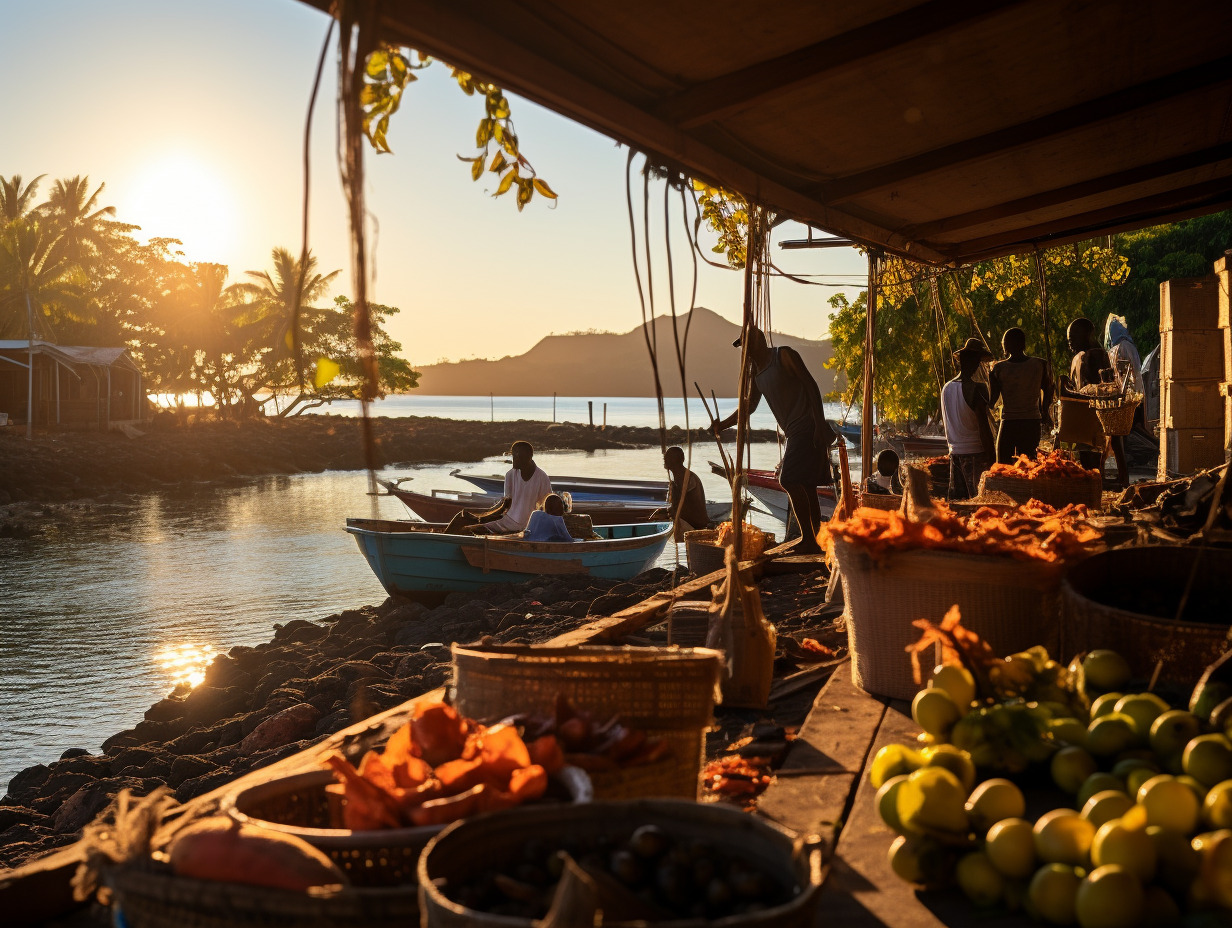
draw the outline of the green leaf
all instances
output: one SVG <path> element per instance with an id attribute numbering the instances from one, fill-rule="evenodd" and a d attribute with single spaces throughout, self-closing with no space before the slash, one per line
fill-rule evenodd
<path id="1" fill-rule="evenodd" d="M 369 54 L 366 64 L 366 74 L 373 79 L 380 79 L 385 73 L 389 65 L 389 53 L 384 50 L 378 49 Z"/>
<path id="2" fill-rule="evenodd" d="M 337 378 L 341 371 L 340 365 L 329 359 L 322 356 L 317 359 L 314 380 L 314 385 L 317 390 L 321 389 Z"/>
<path id="3" fill-rule="evenodd" d="M 545 197 L 553 200 L 557 199 L 557 195 L 552 190 L 546 182 L 536 176 L 532 181 L 535 190 Z"/>
<path id="4" fill-rule="evenodd" d="M 508 166 L 508 162 L 501 151 L 496 151 L 488 171 L 499 174 Z"/>
<path id="5" fill-rule="evenodd" d="M 392 53 L 389 58 L 389 69 L 395 81 L 404 82 L 409 78 L 414 79 L 410 72 L 408 63 L 405 57 L 398 53 Z"/>
<path id="6" fill-rule="evenodd" d="M 472 180 L 477 181 L 484 171 L 484 163 L 482 158 L 476 158 L 473 162 L 471 169 Z"/>
<path id="7" fill-rule="evenodd" d="M 507 119 L 510 115 L 510 108 L 506 97 L 502 93 L 496 101 L 494 115 L 499 119 Z"/>
<path id="8" fill-rule="evenodd" d="M 476 147 L 480 148 L 484 148 L 492 137 L 493 131 L 493 127 L 497 124 L 491 119 L 485 118 L 479 123 L 476 134 Z"/>

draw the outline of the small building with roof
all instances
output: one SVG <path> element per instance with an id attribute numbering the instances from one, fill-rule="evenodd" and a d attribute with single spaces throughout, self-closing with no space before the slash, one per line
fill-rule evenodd
<path id="1" fill-rule="evenodd" d="M 0 413 L 10 425 L 26 423 L 31 407 L 35 427 L 81 430 L 106 430 L 138 422 L 145 417 L 147 405 L 142 385 L 142 371 L 123 347 L 67 346 L 37 340 L 0 340 Z M 28 405 L 32 386 L 33 405 Z"/>

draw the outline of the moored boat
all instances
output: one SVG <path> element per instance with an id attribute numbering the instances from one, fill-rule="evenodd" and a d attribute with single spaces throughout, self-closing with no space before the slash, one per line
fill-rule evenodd
<path id="1" fill-rule="evenodd" d="M 379 481 L 389 493 L 397 498 L 414 514 L 427 522 L 447 523 L 462 510 L 481 511 L 494 507 L 503 498 L 497 493 L 470 493 L 435 489 L 428 495 L 407 490 L 390 481 Z M 653 514 L 664 507 L 665 502 L 649 499 L 578 500 L 575 496 L 571 512 L 590 516 L 594 525 L 624 524 L 650 521 Z M 706 501 L 707 513 L 712 520 L 722 521 L 730 516 L 730 503 Z"/>
<path id="2" fill-rule="evenodd" d="M 595 526 L 596 540 L 581 540 L 570 543 L 529 542 L 513 537 L 444 534 L 444 526 L 408 522 L 349 518 L 346 527 L 386 591 L 392 595 L 416 596 L 478 590 L 488 583 L 521 582 L 535 575 L 583 575 L 624 581 L 653 566 L 673 533 L 671 522 Z"/>
<path id="3" fill-rule="evenodd" d="M 764 506 L 770 514 L 787 524 L 790 513 L 790 500 L 773 471 L 756 469 L 746 470 L 748 492 Z M 818 486 L 817 495 L 823 521 L 829 520 L 834 510 L 836 503 L 834 489 L 829 486 Z M 726 472 L 722 465 L 710 462 L 711 471 L 726 478 Z"/>
<path id="4" fill-rule="evenodd" d="M 615 478 L 598 478 L 552 475 L 551 480 L 553 489 L 557 492 L 568 491 L 576 502 L 584 500 L 604 501 L 629 499 L 642 500 L 653 500 L 661 503 L 666 500 L 668 484 L 666 480 L 639 480 Z M 502 494 L 504 487 L 504 475 L 492 474 L 468 474 L 455 469 L 451 475 L 480 487 L 484 492 Z"/>

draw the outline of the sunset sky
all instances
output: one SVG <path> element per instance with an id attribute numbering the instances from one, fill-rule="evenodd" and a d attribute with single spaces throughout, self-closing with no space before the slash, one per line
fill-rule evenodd
<path id="1" fill-rule="evenodd" d="M 228 264 L 233 281 L 248 270 L 267 268 L 273 246 L 299 250 L 304 118 L 315 66 L 328 23 L 326 15 L 296 0 L 111 0 L 43 0 L 30 4 L 5 3 L 0 53 L 5 83 L 0 175 L 47 176 L 39 190 L 45 195 L 55 178 L 84 174 L 107 185 L 101 202 L 117 207 L 117 218 L 140 225 L 139 237 L 180 237 L 186 259 Z M 628 330 L 641 321 L 631 262 L 624 179 L 626 152 L 609 139 L 515 96 L 510 101 L 523 153 L 560 196 L 554 208 L 538 197 L 519 215 L 511 198 L 493 199 L 487 177 L 475 184 L 456 154 L 470 155 L 483 100 L 465 97 L 439 63 L 409 87 L 388 135 L 394 154 L 368 157 L 368 204 L 377 224 L 374 299 L 402 308 L 389 327 L 412 363 L 523 353 L 545 334 L 583 329 Z M 351 290 L 345 215 L 335 158 L 335 54 L 331 52 L 313 126 L 311 245 L 324 270 L 342 269 L 336 293 Z M 833 288 L 778 281 L 773 291 L 774 328 L 805 337 L 823 336 Z M 782 253 L 774 248 L 780 266 L 795 273 L 841 275 L 853 296 L 866 265 L 853 249 Z M 742 283 L 736 272 L 703 268 L 697 302 L 737 321 Z M 677 298 L 686 301 L 691 271 L 682 239 L 672 244 L 678 272 Z M 803 237 L 804 228 L 793 223 L 779 229 L 775 239 Z M 659 312 L 667 311 L 666 289 L 659 296 Z M 662 258 L 662 231 L 653 237 Z"/>

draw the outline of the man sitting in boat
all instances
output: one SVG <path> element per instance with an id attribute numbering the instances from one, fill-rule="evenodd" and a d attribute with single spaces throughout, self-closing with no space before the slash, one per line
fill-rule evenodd
<path id="1" fill-rule="evenodd" d="M 685 454 L 682 448 L 675 446 L 668 448 L 664 455 L 664 466 L 670 475 L 666 508 L 654 511 L 651 516 L 651 520 L 673 521 L 675 525 L 675 538 L 677 542 L 684 540 L 684 533 L 691 530 L 708 528 L 710 523 L 703 486 L 698 476 L 685 467 Z"/>
<path id="2" fill-rule="evenodd" d="M 487 511 L 475 513 L 463 510 L 451 520 L 446 530 L 448 534 L 509 534 L 524 531 L 532 514 L 552 492 L 550 477 L 533 462 L 533 448 L 528 441 L 516 441 L 511 447 L 512 467 L 505 476 L 503 497 L 500 503 Z"/>
<path id="3" fill-rule="evenodd" d="M 748 409 L 749 416 L 755 411 L 764 396 L 787 440 L 778 480 L 790 498 L 792 510 L 802 531 L 802 536 L 793 551 L 798 554 L 820 553 L 816 536 L 821 526 L 821 513 L 816 489 L 832 481 L 828 451 L 836 436 L 826 420 L 819 388 L 798 353 L 789 347 L 769 347 L 764 333 L 750 325 L 745 355 L 751 367 L 752 381 Z M 724 419 L 710 424 L 717 436 L 736 422 L 738 409 Z M 732 346 L 740 346 L 743 340 L 737 339 Z"/>
<path id="4" fill-rule="evenodd" d="M 561 497 L 552 492 L 544 499 L 542 508 L 532 512 L 522 537 L 524 541 L 543 542 L 571 542 L 575 540 L 570 533 L 564 518 L 565 508 Z"/>

